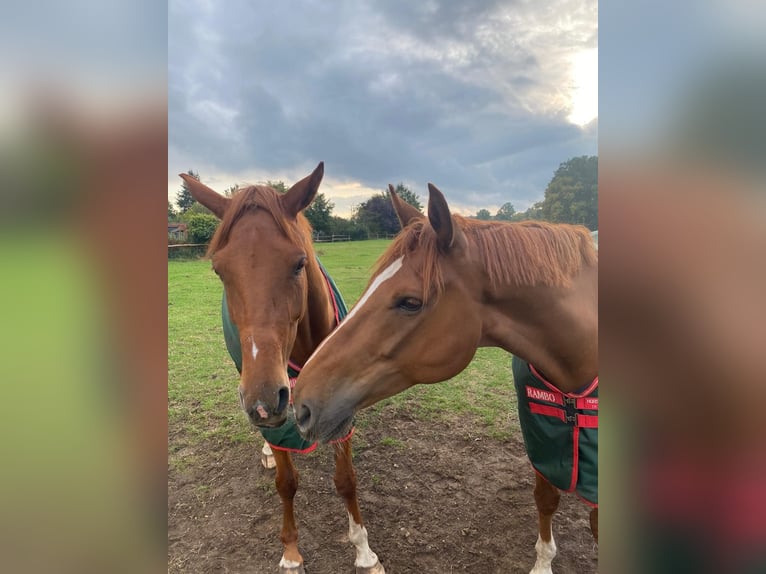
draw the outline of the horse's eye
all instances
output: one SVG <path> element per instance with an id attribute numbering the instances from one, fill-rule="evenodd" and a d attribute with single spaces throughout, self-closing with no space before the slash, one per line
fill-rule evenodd
<path id="1" fill-rule="evenodd" d="M 296 276 L 300 274 L 305 267 L 307 261 L 306 257 L 302 257 L 298 263 L 296 265 L 294 269 L 294 273 Z"/>
<path id="2" fill-rule="evenodd" d="M 422 308 L 423 304 L 421 300 L 413 297 L 404 297 L 397 302 L 397 308 L 407 313 L 411 313 L 413 314 L 419 312 Z"/>

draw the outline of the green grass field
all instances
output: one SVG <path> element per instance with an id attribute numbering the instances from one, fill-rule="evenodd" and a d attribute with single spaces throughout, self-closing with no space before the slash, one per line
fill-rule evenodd
<path id="1" fill-rule="evenodd" d="M 239 409 L 237 397 L 238 374 L 226 351 L 221 327 L 220 312 L 222 285 L 211 269 L 208 260 L 168 261 L 168 412 L 170 432 L 169 449 L 173 452 L 208 439 L 237 442 L 252 439 L 252 429 Z M 505 439 L 518 428 L 515 393 L 511 382 L 510 355 L 499 349 L 479 349 L 470 366 L 452 380 L 434 385 L 419 385 L 363 411 L 358 417 L 357 426 L 362 430 L 380 409 L 398 409 L 420 418 L 444 420 L 467 415 L 475 417 L 475 433 Z M 388 244 L 387 240 L 367 241 L 316 245 L 316 249 L 323 263 L 336 282 L 350 308 L 361 295 L 367 283 L 372 265 Z"/>

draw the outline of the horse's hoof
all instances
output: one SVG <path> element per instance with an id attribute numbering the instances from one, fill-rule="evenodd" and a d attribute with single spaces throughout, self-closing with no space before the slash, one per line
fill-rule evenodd
<path id="1" fill-rule="evenodd" d="M 276 467 L 276 462 L 273 454 L 270 455 L 262 454 L 261 458 L 261 462 L 265 469 L 272 469 Z"/>
<path id="2" fill-rule="evenodd" d="M 302 562 L 296 566 L 285 566 L 280 563 L 279 570 L 279 574 L 305 574 L 305 570 Z"/>
<path id="3" fill-rule="evenodd" d="M 356 574 L 385 574 L 385 570 L 382 564 L 377 560 L 376 564 L 371 567 L 356 567 Z"/>

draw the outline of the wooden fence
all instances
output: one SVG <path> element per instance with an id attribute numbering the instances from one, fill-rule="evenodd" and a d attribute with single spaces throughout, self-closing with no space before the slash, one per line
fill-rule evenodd
<path id="1" fill-rule="evenodd" d="M 316 243 L 333 242 L 337 242 L 350 241 L 351 239 L 350 235 L 330 235 L 328 236 L 316 235 L 313 240 Z"/>
<path id="2" fill-rule="evenodd" d="M 205 243 L 185 243 L 181 244 L 168 244 L 168 259 L 191 259 L 200 258 L 204 256 L 209 245 Z M 317 236 L 313 238 L 314 243 L 341 242 L 351 241 L 351 235 L 328 235 L 326 236 Z M 394 234 L 368 234 L 367 239 L 393 239 L 396 235 Z"/>

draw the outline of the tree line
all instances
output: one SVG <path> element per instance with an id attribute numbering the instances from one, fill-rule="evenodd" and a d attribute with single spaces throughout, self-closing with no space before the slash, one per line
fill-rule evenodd
<path id="1" fill-rule="evenodd" d="M 526 220 L 543 220 L 559 223 L 571 223 L 584 225 L 591 230 L 598 229 L 598 156 L 581 156 L 570 159 L 559 166 L 545 190 L 543 199 L 524 211 L 517 212 L 511 202 L 506 202 L 493 214 L 487 209 L 480 209 L 473 217 L 482 220 L 517 221 Z M 387 191 L 383 191 L 374 195 L 354 209 L 351 218 L 340 217 L 332 213 L 335 206 L 322 192 L 318 193 L 312 204 L 304 211 L 317 236 L 344 235 L 354 239 L 365 239 L 371 236 L 395 234 L 401 229 Z M 187 222 L 189 239 L 195 242 L 204 243 L 210 240 L 218 222 L 217 218 L 203 206 L 194 200 L 185 181 L 178 194 L 175 207 L 168 200 L 168 220 Z M 402 199 L 422 211 L 423 205 L 419 196 L 401 182 L 394 188 Z M 264 183 L 283 193 L 289 188 L 282 181 L 268 181 Z M 239 191 L 236 185 L 225 190 L 223 194 L 230 196 Z M 191 169 L 188 174 L 199 180 L 199 174 Z"/>
<path id="2" fill-rule="evenodd" d="M 581 156 L 570 159 L 559 166 L 545 190 L 543 199 L 522 212 L 517 212 L 511 202 L 504 203 L 493 216 L 488 209 L 480 209 L 473 217 L 482 220 L 521 221 L 526 220 L 542 220 L 558 223 L 567 223 L 583 225 L 592 231 L 598 229 L 598 156 Z"/>

